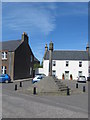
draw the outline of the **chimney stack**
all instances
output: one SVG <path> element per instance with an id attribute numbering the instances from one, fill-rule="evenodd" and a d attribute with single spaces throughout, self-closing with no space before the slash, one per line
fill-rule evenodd
<path id="1" fill-rule="evenodd" d="M 87 44 L 86 51 L 89 52 L 89 44 Z"/>
<path id="2" fill-rule="evenodd" d="M 53 49 L 53 45 L 52 40 L 49 45 L 49 76 L 52 76 L 52 57 Z"/>
<path id="3" fill-rule="evenodd" d="M 48 47 L 46 43 L 45 47 L 45 51 L 43 59 L 45 59 L 47 51 L 48 51 Z"/>
<path id="4" fill-rule="evenodd" d="M 46 43 L 45 47 L 45 51 L 48 51 L 48 47 Z"/>
<path id="5" fill-rule="evenodd" d="M 23 32 L 22 37 L 22 42 L 26 41 L 24 42 L 28 43 L 28 36 L 26 32 Z"/>

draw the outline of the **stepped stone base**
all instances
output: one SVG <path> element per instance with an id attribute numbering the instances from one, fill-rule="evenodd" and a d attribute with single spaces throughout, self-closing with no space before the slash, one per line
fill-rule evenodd
<path id="1" fill-rule="evenodd" d="M 46 77 L 38 82 L 33 84 L 33 88 L 35 86 L 37 90 L 37 94 L 44 94 L 42 93 L 47 94 L 67 94 L 67 86 L 65 85 L 59 80 L 54 77 L 50 76 L 49 76 L 47 77 Z"/>

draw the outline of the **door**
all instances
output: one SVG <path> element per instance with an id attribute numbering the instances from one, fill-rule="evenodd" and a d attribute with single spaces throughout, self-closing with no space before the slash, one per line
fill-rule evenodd
<path id="1" fill-rule="evenodd" d="M 82 71 L 79 71 L 78 73 L 78 77 L 81 76 L 82 76 Z"/>
<path id="2" fill-rule="evenodd" d="M 65 79 L 68 80 L 69 78 L 69 71 L 65 71 Z"/>
<path id="3" fill-rule="evenodd" d="M 56 71 L 54 69 L 52 72 L 53 77 L 54 76 L 56 76 Z"/>

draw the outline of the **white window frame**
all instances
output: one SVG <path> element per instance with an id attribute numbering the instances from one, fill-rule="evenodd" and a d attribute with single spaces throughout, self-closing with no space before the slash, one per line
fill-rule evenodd
<path id="1" fill-rule="evenodd" d="M 56 66 L 56 61 L 52 61 L 53 66 Z"/>
<path id="2" fill-rule="evenodd" d="M 52 70 L 52 75 L 55 76 L 56 76 L 56 70 Z"/>
<path id="3" fill-rule="evenodd" d="M 32 75 L 32 67 L 30 67 L 30 75 Z"/>
<path id="4" fill-rule="evenodd" d="M 6 66 L 2 66 L 1 68 L 1 72 L 2 74 L 6 74 L 7 72 L 7 67 Z M 6 71 L 6 72 L 5 73 L 5 71 Z"/>
<path id="5" fill-rule="evenodd" d="M 78 71 L 78 77 L 83 75 L 83 72 L 82 71 Z M 81 74 L 81 75 L 80 76 L 80 74 Z"/>
<path id="6" fill-rule="evenodd" d="M 79 67 L 82 67 L 82 61 L 79 61 Z"/>
<path id="7" fill-rule="evenodd" d="M 69 61 L 66 61 L 66 67 L 69 67 Z"/>
<path id="8" fill-rule="evenodd" d="M 2 60 L 6 60 L 7 58 L 7 52 L 2 52 Z"/>

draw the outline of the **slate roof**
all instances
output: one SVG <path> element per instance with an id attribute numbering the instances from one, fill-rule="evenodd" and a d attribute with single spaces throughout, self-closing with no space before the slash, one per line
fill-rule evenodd
<path id="1" fill-rule="evenodd" d="M 69 51 L 57 50 L 56 50 L 54 51 L 53 52 L 52 59 L 55 60 L 88 60 L 88 52 L 86 51 L 71 51 L 73 50 Z M 49 52 L 48 50 L 44 59 L 45 60 L 49 60 Z"/>
<path id="2" fill-rule="evenodd" d="M 40 62 L 35 56 L 34 59 L 35 62 Z"/>
<path id="3" fill-rule="evenodd" d="M 21 42 L 21 40 L 9 40 L 11 41 L 6 41 L 0 42 L 0 46 L 3 46 L 1 47 L 0 48 L 1 49 L 2 47 L 2 50 L 15 51 L 17 47 L 18 48 L 20 46 Z"/>

